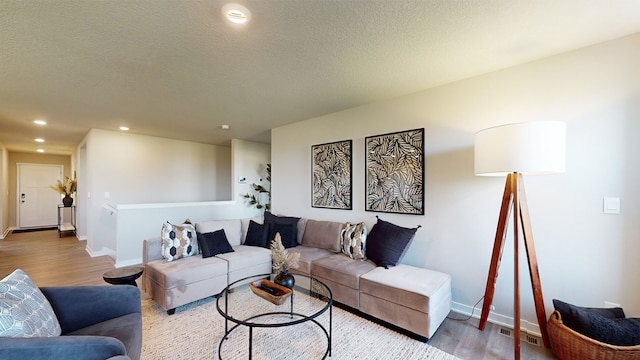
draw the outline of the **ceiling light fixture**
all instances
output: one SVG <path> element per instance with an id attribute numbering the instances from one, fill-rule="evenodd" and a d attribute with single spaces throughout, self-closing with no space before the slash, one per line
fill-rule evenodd
<path id="1" fill-rule="evenodd" d="M 129 127 L 125 126 L 121 126 L 118 128 L 122 131 L 126 131 L 130 130 Z"/>
<path id="2" fill-rule="evenodd" d="M 225 130 L 229 130 L 230 128 L 230 126 L 226 124 L 222 124 L 224 125 L 221 125 L 221 129 Z"/>
<path id="3" fill-rule="evenodd" d="M 41 138 L 37 138 L 33 140 L 39 143 L 44 143 L 45 141 L 45 140 Z"/>
<path id="4" fill-rule="evenodd" d="M 248 22 L 251 18 L 251 12 L 247 8 L 243 6 L 238 4 L 234 4 L 230 3 L 223 6 L 222 8 L 222 12 L 226 19 L 236 24 L 244 24 Z"/>
<path id="5" fill-rule="evenodd" d="M 38 125 L 46 125 L 47 123 L 47 121 L 40 119 L 36 119 L 38 120 L 34 120 L 33 122 Z"/>

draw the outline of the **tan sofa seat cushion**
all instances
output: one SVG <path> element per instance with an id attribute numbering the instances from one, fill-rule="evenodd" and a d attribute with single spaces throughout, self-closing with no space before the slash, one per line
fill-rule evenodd
<path id="1" fill-rule="evenodd" d="M 353 289 L 360 289 L 360 276 L 376 268 L 376 265 L 370 261 L 363 261 L 353 260 L 345 254 L 336 254 L 313 261 L 311 268 L 311 276 L 329 279 L 337 283 Z"/>
<path id="2" fill-rule="evenodd" d="M 232 272 L 251 267 L 258 264 L 267 263 L 271 263 L 271 250 L 264 248 L 252 246 L 239 245 L 237 246 L 233 246 L 234 252 L 225 253 L 216 255 L 216 257 L 226 260 L 228 263 L 228 271 Z"/>
<path id="3" fill-rule="evenodd" d="M 148 278 L 163 288 L 167 289 L 206 280 L 214 277 L 227 274 L 228 270 L 226 261 L 215 257 L 203 258 L 199 255 L 189 257 L 180 259 L 175 261 L 165 262 L 162 260 L 156 260 L 145 264 L 145 273 Z"/>
<path id="4" fill-rule="evenodd" d="M 334 254 L 334 253 L 328 250 L 302 245 L 288 249 L 291 254 L 296 252 L 300 254 L 300 256 L 297 268 L 292 269 L 292 272 L 297 273 L 308 275 L 311 273 L 311 266 L 312 262 L 322 258 L 330 256 Z"/>
<path id="5" fill-rule="evenodd" d="M 301 241 L 301 244 L 309 247 L 324 249 L 337 253 L 341 251 L 341 232 L 343 224 L 338 222 L 324 221 L 319 221 L 308 219 L 304 229 L 304 234 Z"/>
<path id="6" fill-rule="evenodd" d="M 427 269 L 400 264 L 396 266 L 388 269 L 379 267 L 363 275 L 360 280 L 360 291 L 391 302 L 402 305 L 421 312 L 430 313 L 430 306 L 438 306 L 450 296 L 451 292 L 451 277 L 447 274 Z"/>

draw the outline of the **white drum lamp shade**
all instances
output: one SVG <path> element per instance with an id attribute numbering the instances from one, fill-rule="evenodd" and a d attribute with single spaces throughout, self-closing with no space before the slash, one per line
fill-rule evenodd
<path id="1" fill-rule="evenodd" d="M 565 173 L 566 144 L 566 123 L 558 121 L 540 121 L 538 122 L 524 122 L 498 126 L 482 130 L 476 133 L 474 153 L 475 174 L 481 176 L 503 176 L 509 173 L 520 173 L 526 175 L 540 175 Z"/>

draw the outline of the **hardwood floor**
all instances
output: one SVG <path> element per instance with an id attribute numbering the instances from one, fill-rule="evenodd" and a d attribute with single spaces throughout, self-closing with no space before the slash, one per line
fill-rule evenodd
<path id="1" fill-rule="evenodd" d="M 489 360 L 506 360 L 514 358 L 513 352 L 514 344 L 513 338 L 500 334 L 498 326 L 488 322 L 484 332 L 478 329 L 478 319 L 471 319 L 467 321 L 452 320 L 461 318 L 461 314 L 451 313 L 450 318 L 446 319 L 434 335 L 427 343 L 464 360 L 484 359 Z M 535 346 L 521 341 L 521 359 L 526 360 L 535 360 L 556 359 L 550 351 L 542 346 Z"/>
<path id="2" fill-rule="evenodd" d="M 91 258 L 85 249 L 85 241 L 79 241 L 74 235 L 59 237 L 57 230 L 38 231 L 9 234 L 5 239 L 0 240 L 0 278 L 3 278 L 18 268 L 24 270 L 37 286 L 101 285 L 107 285 L 102 278 L 103 273 L 114 268 L 114 260 L 108 256 L 103 256 Z"/>
<path id="3" fill-rule="evenodd" d="M 9 234 L 6 238 L 0 241 L 0 279 L 18 268 L 23 269 L 38 286 L 101 285 L 106 285 L 102 278 L 103 273 L 114 268 L 114 260 L 107 256 L 91 258 L 85 250 L 85 242 L 77 240 L 76 236 L 64 236 L 60 239 L 56 230 L 41 231 Z M 504 360 L 513 359 L 513 339 L 499 334 L 497 326 L 489 323 L 484 331 L 477 330 L 477 319 L 462 321 L 446 319 L 434 336 L 429 340 L 429 344 L 465 360 L 488 359 Z M 533 360 L 556 359 L 549 350 L 542 347 L 534 346 L 523 342 L 521 346 L 521 359 Z M 459 314 L 451 313 L 451 318 L 460 318 Z"/>

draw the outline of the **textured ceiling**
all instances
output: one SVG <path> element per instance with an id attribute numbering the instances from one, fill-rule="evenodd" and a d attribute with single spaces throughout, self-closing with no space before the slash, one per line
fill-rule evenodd
<path id="1" fill-rule="evenodd" d="M 34 137 L 45 137 L 44 147 L 50 153 L 70 154 L 91 128 L 113 130 L 125 123 L 135 133 L 204 143 L 229 145 L 231 137 L 269 143 L 270 128 L 377 101 L 388 99 L 623 36 L 640 31 L 640 0 L 481 0 L 471 1 L 437 0 L 412 1 L 370 0 L 365 1 L 285 0 L 237 1 L 251 10 L 253 19 L 245 27 L 232 26 L 221 17 L 222 1 L 131 0 L 95 1 L 1 0 L 0 5 L 0 144 L 13 151 L 35 151 Z M 44 128 L 31 124 L 35 118 L 46 118 L 50 124 Z M 221 124 L 229 124 L 232 130 L 222 131 Z"/>

